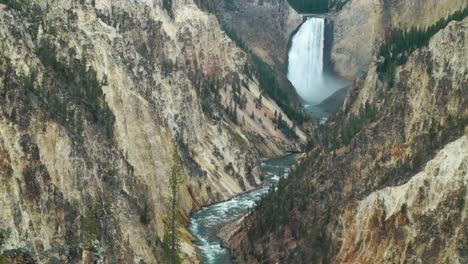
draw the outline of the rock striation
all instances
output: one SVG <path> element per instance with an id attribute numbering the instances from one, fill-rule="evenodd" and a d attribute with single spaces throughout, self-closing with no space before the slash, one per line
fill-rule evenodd
<path id="1" fill-rule="evenodd" d="M 378 61 L 372 63 L 367 73 L 353 82 L 341 111 L 315 132 L 308 151 L 302 155 L 289 178 L 278 186 L 278 190 L 267 197 L 242 223 L 243 228 L 233 235 L 228 244 L 232 249 L 237 263 L 306 263 L 321 262 L 344 263 L 372 263 L 382 261 L 386 263 L 406 262 L 425 263 L 463 263 L 466 259 L 466 199 L 467 155 L 466 151 L 468 124 L 468 79 L 466 67 L 468 17 L 461 21 L 453 21 L 431 38 L 429 45 L 416 50 L 409 57 L 406 63 L 396 68 L 395 75 L 387 79 L 376 71 Z"/>
<path id="2" fill-rule="evenodd" d="M 204 0 L 200 0 L 203 6 L 215 13 L 223 25 L 238 36 L 246 46 L 268 63 L 282 68 L 287 66 L 287 56 L 288 44 L 292 35 L 302 23 L 303 19 L 289 4 L 287 0 L 268 0 L 254 1 L 248 0 L 232 1 L 216 0 L 210 1 Z"/>
<path id="3" fill-rule="evenodd" d="M 437 263 L 462 263 L 467 259 L 464 247 L 466 239 L 466 227 L 468 223 L 466 216 L 468 209 L 465 200 L 467 195 L 468 173 L 468 137 L 466 135 L 443 148 L 433 160 L 429 161 L 423 171 L 415 175 L 405 184 L 393 187 L 388 187 L 372 193 L 362 200 L 355 203 L 340 216 L 345 236 L 341 237 L 341 248 L 333 262 L 342 263 L 357 262 L 361 263 L 390 262 L 399 259 L 404 259 L 410 262 Z"/>
<path id="4" fill-rule="evenodd" d="M 276 129 L 272 121 L 275 112 L 281 113 L 288 125 L 293 123 L 272 99 L 265 95 L 260 106 L 255 102 L 262 92 L 249 64 L 247 54 L 225 34 L 215 16 L 202 10 L 190 0 L 158 1 L 129 1 L 125 0 L 73 1 L 39 1 L 17 1 L 9 6 L 2 5 L 0 9 L 0 178 L 0 249 L 5 260 L 32 259 L 39 263 L 90 262 L 164 263 L 161 241 L 163 236 L 172 152 L 177 148 L 181 157 L 184 175 L 180 190 L 180 216 L 182 223 L 187 224 L 189 211 L 202 205 L 224 199 L 253 188 L 260 182 L 257 161 L 261 157 L 275 156 L 288 150 L 297 150 L 306 136 L 297 128 L 298 139 L 290 139 Z M 195 249 L 190 241 L 190 235 L 181 227 L 183 235 L 182 249 L 187 261 L 196 261 Z"/>
<path id="5" fill-rule="evenodd" d="M 468 3 L 464 0 L 445 1 L 429 0 L 425 1 L 417 0 L 398 0 L 394 1 L 384 0 L 350 0 L 344 5 L 340 11 L 331 14 L 329 18 L 333 26 L 331 53 L 331 61 L 334 71 L 345 78 L 353 79 L 367 72 L 369 66 L 373 60 L 373 56 L 378 48 L 381 42 L 392 28 L 398 28 L 409 29 L 413 26 L 423 28 L 430 26 L 438 20 L 444 18 L 453 13 L 466 7 Z"/>

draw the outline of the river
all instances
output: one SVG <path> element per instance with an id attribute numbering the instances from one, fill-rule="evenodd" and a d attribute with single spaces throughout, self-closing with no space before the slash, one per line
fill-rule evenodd
<path id="1" fill-rule="evenodd" d="M 242 194 L 229 200 L 211 205 L 201 209 L 192 214 L 190 230 L 197 240 L 195 244 L 199 247 L 199 251 L 202 263 L 207 264 L 227 264 L 231 263 L 229 251 L 221 246 L 220 239 L 216 236 L 225 225 L 238 219 L 247 213 L 263 196 L 267 194 L 270 187 L 278 182 L 280 178 L 288 175 L 290 168 L 298 155 L 288 155 L 286 156 L 261 162 L 261 172 L 264 178 L 263 182 L 259 188 L 253 191 Z"/>

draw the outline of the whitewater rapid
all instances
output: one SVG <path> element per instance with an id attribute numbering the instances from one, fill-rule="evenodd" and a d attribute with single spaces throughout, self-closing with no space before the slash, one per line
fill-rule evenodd
<path id="1" fill-rule="evenodd" d="M 318 18 L 310 17 L 303 24 L 293 38 L 291 48 L 289 52 L 288 78 L 291 82 L 300 96 L 305 100 L 309 102 L 319 103 L 334 91 L 326 88 L 324 81 L 323 70 L 325 21 L 324 18 Z"/>
<path id="2" fill-rule="evenodd" d="M 266 195 L 271 187 L 278 184 L 280 178 L 287 177 L 291 166 L 298 155 L 289 155 L 287 156 L 267 161 L 261 164 L 261 168 L 264 180 L 259 188 L 253 191 L 242 194 L 230 200 L 211 205 L 193 213 L 191 217 L 191 225 L 189 229 L 197 240 L 196 245 L 198 246 L 202 264 L 230 264 L 231 260 L 230 255 L 228 250 L 222 247 L 220 239 L 216 236 L 225 225 L 238 219 L 248 213 L 255 205 L 259 201 Z"/>

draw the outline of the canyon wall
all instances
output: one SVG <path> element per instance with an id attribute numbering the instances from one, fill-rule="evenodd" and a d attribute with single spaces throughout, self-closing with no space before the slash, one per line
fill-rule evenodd
<path id="1" fill-rule="evenodd" d="M 451 14 L 468 6 L 468 2 L 465 0 L 444 1 L 432 0 L 423 1 L 419 0 L 349 0 L 340 11 L 333 13 L 329 17 L 333 24 L 333 43 L 331 49 L 331 59 L 334 70 L 337 74 L 349 79 L 353 79 L 365 73 L 373 59 L 374 54 L 379 47 L 386 34 L 391 28 L 401 28 L 408 29 L 414 26 L 422 28 L 426 28 L 434 23 L 438 20 L 446 17 Z"/>
<path id="2" fill-rule="evenodd" d="M 466 150 L 468 127 L 468 79 L 465 59 L 468 55 L 467 40 L 468 17 L 461 21 L 453 21 L 431 38 L 428 45 L 414 51 L 403 65 L 397 67 L 395 73 L 388 79 L 377 72 L 377 63 L 371 63 L 367 73 L 355 80 L 349 91 L 343 109 L 315 132 L 308 150 L 298 161 L 288 179 L 279 184 L 278 190 L 267 196 L 250 215 L 245 218 L 240 228 L 227 244 L 232 249 L 237 263 L 315 263 L 326 262 L 337 263 L 410 262 L 433 263 L 466 263 L 466 205 L 467 155 Z"/>
<path id="3" fill-rule="evenodd" d="M 466 189 L 468 182 L 468 136 L 465 136 L 446 146 L 425 166 L 424 170 L 414 176 L 405 184 L 393 187 L 388 187 L 370 194 L 364 199 L 353 204 L 344 212 L 340 218 L 343 229 L 342 238 L 340 235 L 340 250 L 333 262 L 340 263 L 347 263 L 351 262 L 360 263 L 392 262 L 396 260 L 406 260 L 410 262 L 437 263 L 464 263 L 467 257 L 465 248 L 467 236 L 468 219 L 466 215 L 468 211 L 466 199 L 468 193 Z"/>
<path id="4" fill-rule="evenodd" d="M 178 150 L 183 168 L 183 175 L 180 188 L 180 220 L 186 226 L 190 210 L 253 188 L 259 183 L 258 158 L 278 155 L 289 150 L 297 150 L 306 136 L 297 128 L 298 139 L 287 138 L 272 122 L 274 112 L 281 113 L 289 126 L 293 123 L 274 101 L 264 94 L 261 105 L 256 102 L 263 90 L 252 74 L 255 70 L 249 63 L 247 55 L 225 34 L 215 16 L 203 11 L 193 2 L 184 0 L 164 1 L 16 1 L 8 6 L 0 5 L 0 175 L 0 227 L 2 259 L 8 261 L 34 260 L 38 262 L 129 262 L 164 263 L 162 249 L 168 197 L 168 180 L 174 149 Z M 181 226 L 183 254 L 187 262 L 196 262 L 195 249 L 190 241 L 190 235 Z"/>
<path id="5" fill-rule="evenodd" d="M 268 63 L 280 67 L 286 67 L 288 43 L 292 35 L 302 23 L 302 17 L 295 10 L 291 8 L 287 0 L 250 0 L 230 1 L 218 0 L 208 1 L 200 0 L 208 9 L 215 13 L 223 25 L 238 36 L 245 44 L 248 49 L 250 49 Z"/>

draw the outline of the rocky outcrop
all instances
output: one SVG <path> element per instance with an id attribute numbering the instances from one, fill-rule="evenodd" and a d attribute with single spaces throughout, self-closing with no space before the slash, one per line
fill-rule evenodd
<path id="1" fill-rule="evenodd" d="M 468 219 L 466 216 L 468 212 L 468 206 L 465 201 L 468 194 L 467 188 L 468 180 L 468 136 L 464 136 L 458 140 L 449 144 L 437 154 L 435 158 L 428 163 L 423 171 L 415 175 L 406 183 L 400 186 L 390 187 L 374 192 L 362 200 L 355 203 L 340 217 L 343 233 L 339 234 L 340 240 L 340 250 L 333 262 L 340 263 L 364 263 L 391 262 L 404 259 L 410 262 L 435 263 L 464 263 L 467 257 L 465 247 L 467 236 Z"/>
<path id="2" fill-rule="evenodd" d="M 225 34 L 214 16 L 202 11 L 191 1 L 174 0 L 171 7 L 164 7 L 162 1 L 63 1 L 53 4 L 45 1 L 15 1 L 15 5 L 0 8 L 0 178 L 0 225 L 1 249 L 7 258 L 16 256 L 32 258 L 39 262 L 132 262 L 164 263 L 161 248 L 168 191 L 168 176 L 174 147 L 179 150 L 184 169 L 184 175 L 180 192 L 180 218 L 186 225 L 188 212 L 201 205 L 226 198 L 255 186 L 260 181 L 256 160 L 261 156 L 272 156 L 298 147 L 297 141 L 289 139 L 276 129 L 272 121 L 275 111 L 282 114 L 288 124 L 293 124 L 276 104 L 264 94 L 261 105 L 255 102 L 262 92 L 257 81 L 248 71 L 247 55 Z M 184 235 L 182 248 L 188 261 L 197 259 L 188 233 L 181 230 Z M 306 136 L 297 128 L 300 142 Z"/>
<path id="3" fill-rule="evenodd" d="M 227 28 L 238 36 L 245 44 L 250 49 L 271 65 L 277 66 L 280 68 L 286 67 L 288 43 L 294 31 L 296 31 L 302 22 L 302 18 L 289 4 L 287 0 L 245 0 L 235 1 L 213 0 L 200 0 L 205 6 L 217 15 L 221 22 Z"/>
<path id="4" fill-rule="evenodd" d="M 420 48 L 411 54 L 405 64 L 397 68 L 391 82 L 378 74 L 374 63 L 363 77 L 356 80 L 349 91 L 342 111 L 330 119 L 325 126 L 317 130 L 309 151 L 302 156 L 289 178 L 278 186 L 278 190 L 267 197 L 250 216 L 246 217 L 243 223 L 244 228 L 235 234 L 229 244 L 238 263 L 308 263 L 319 262 L 358 263 L 414 261 L 427 263 L 454 262 L 463 263 L 466 258 L 463 246 L 466 239 L 466 206 L 463 202 L 466 198 L 466 150 L 466 137 L 468 121 L 468 79 L 466 67 L 468 17 L 460 22 L 454 21 L 434 36 L 427 47 Z"/>
<path id="5" fill-rule="evenodd" d="M 371 62 L 376 50 L 380 45 L 387 31 L 395 27 L 408 29 L 414 26 L 425 28 L 433 24 L 438 20 L 466 7 L 467 3 L 466 0 L 453 0 L 448 1 L 428 0 L 424 1 L 418 0 L 399 0 L 395 1 L 383 0 L 376 1 L 372 0 L 350 0 L 339 12 L 331 14 L 330 18 L 333 24 L 333 43 L 331 49 L 331 59 L 335 72 L 344 77 L 351 79 L 361 75 L 366 72 Z"/>

